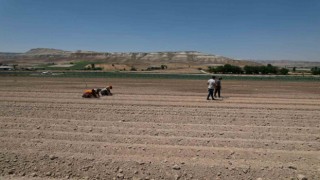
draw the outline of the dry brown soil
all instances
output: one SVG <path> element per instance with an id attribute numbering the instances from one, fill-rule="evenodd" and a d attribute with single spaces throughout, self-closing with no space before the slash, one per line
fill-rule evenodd
<path id="1" fill-rule="evenodd" d="M 207 101 L 206 81 L 195 80 L 97 79 L 86 79 L 89 88 L 106 86 L 106 81 L 114 87 L 112 91 L 115 95 L 96 99 L 86 99 L 80 98 L 85 87 L 84 79 L 0 77 L 0 179 L 173 179 L 296 179 L 302 175 L 309 179 L 320 180 L 320 82 L 243 81 L 223 81 L 222 98 L 214 101 Z"/>

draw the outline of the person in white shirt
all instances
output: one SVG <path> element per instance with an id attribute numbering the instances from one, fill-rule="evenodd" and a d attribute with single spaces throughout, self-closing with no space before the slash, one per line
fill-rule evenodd
<path id="1" fill-rule="evenodd" d="M 215 82 L 215 78 L 217 77 L 213 76 L 212 77 L 212 78 L 208 80 L 207 84 L 208 86 L 208 91 L 207 100 L 209 100 L 210 95 L 213 101 L 214 100 L 213 91 L 214 93 Z"/>

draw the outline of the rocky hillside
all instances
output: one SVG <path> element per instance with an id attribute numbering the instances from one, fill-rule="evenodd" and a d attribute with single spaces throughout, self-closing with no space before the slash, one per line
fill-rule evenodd
<path id="1" fill-rule="evenodd" d="M 70 51 L 66 51 L 57 49 L 41 48 L 34 48 L 36 49 L 31 49 L 23 54 L 26 55 L 30 55 L 28 56 L 39 55 L 70 55 L 71 53 Z"/>
<path id="2" fill-rule="evenodd" d="M 41 48 L 35 48 L 37 49 L 32 49 L 24 53 L 11 53 L 10 56 L 0 54 L 0 61 L 27 61 L 47 62 L 64 61 L 85 60 L 100 61 L 108 63 L 115 63 L 135 65 L 136 64 L 146 64 L 165 63 L 169 64 L 171 63 L 182 64 L 201 65 L 224 64 L 229 64 L 242 66 L 247 65 L 257 65 L 258 63 L 250 61 L 235 60 L 231 58 L 209 54 L 207 54 L 195 51 L 162 52 L 142 52 L 120 53 L 105 52 L 83 51 L 76 51 L 74 52 L 55 49 Z"/>

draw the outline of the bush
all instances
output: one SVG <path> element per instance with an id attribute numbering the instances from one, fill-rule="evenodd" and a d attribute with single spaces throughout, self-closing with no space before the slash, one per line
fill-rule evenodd
<path id="1" fill-rule="evenodd" d="M 311 69 L 311 73 L 314 75 L 320 75 L 320 68 L 316 67 L 314 67 Z"/>
<path id="2" fill-rule="evenodd" d="M 287 75 L 289 71 L 289 70 L 285 68 L 281 68 L 279 72 L 281 75 Z"/>
<path id="3" fill-rule="evenodd" d="M 161 68 L 162 70 L 167 69 L 167 65 L 161 65 Z"/>

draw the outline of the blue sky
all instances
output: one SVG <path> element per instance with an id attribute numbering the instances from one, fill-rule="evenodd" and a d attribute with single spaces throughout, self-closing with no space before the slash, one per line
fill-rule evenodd
<path id="1" fill-rule="evenodd" d="M 89 50 L 111 52 L 133 52 L 178 51 L 193 50 L 211 54 L 216 54 L 238 59 L 282 59 L 320 61 L 320 0 L 314 0 L 173 0 L 0 0 L 0 52 L 23 52 L 33 48 L 41 47 L 68 50 Z"/>

